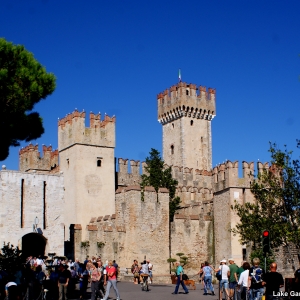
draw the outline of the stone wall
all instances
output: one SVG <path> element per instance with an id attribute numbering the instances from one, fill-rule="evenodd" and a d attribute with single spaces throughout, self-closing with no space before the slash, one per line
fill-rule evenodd
<path id="1" fill-rule="evenodd" d="M 115 259 L 121 268 L 131 267 L 134 259 L 136 259 L 140 262 L 146 257 L 151 260 L 154 267 L 155 274 L 168 274 L 169 270 L 169 266 L 166 261 L 169 256 L 169 197 L 167 189 L 160 189 L 158 195 L 155 191 L 153 187 L 146 187 L 144 194 L 144 201 L 141 200 L 141 191 L 139 186 L 132 186 L 125 188 L 121 188 L 116 191 L 116 214 L 103 216 L 93 217 L 90 223 L 86 228 L 87 233 L 87 237 L 86 241 L 89 241 L 89 247 L 85 248 L 80 246 L 82 241 L 79 242 L 80 230 L 76 230 L 77 243 L 75 252 L 79 257 L 79 248 L 81 248 L 80 258 L 84 259 L 86 255 L 92 256 L 100 253 L 104 260 L 109 259 Z M 99 242 L 103 242 L 105 246 L 98 248 Z"/>
<path id="2" fill-rule="evenodd" d="M 38 226 L 46 239 L 47 239 L 46 252 L 54 252 L 60 255 L 64 255 L 64 228 L 65 224 L 64 217 L 64 185 L 63 176 L 57 175 L 48 175 L 2 170 L 0 174 L 0 245 L 4 242 L 9 242 L 14 245 L 22 248 L 22 237 L 27 234 L 33 232 L 33 226 L 36 216 L 39 220 Z"/>
<path id="3" fill-rule="evenodd" d="M 212 264 L 214 260 L 213 242 L 213 227 L 212 216 L 207 214 L 191 215 L 187 216 L 179 214 L 176 214 L 174 220 L 171 224 L 171 258 L 178 258 L 177 253 L 184 253 L 189 259 L 189 263 L 185 267 L 186 272 L 189 274 L 195 274 L 199 271 L 201 263 L 207 260 Z"/>

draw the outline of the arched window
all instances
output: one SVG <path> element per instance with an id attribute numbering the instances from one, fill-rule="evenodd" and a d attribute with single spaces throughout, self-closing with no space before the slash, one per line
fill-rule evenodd
<path id="1" fill-rule="evenodd" d="M 174 128 L 174 123 L 172 123 L 172 128 Z"/>
<path id="2" fill-rule="evenodd" d="M 171 145 L 171 153 L 173 156 L 174 152 L 174 145 Z"/>
<path id="3" fill-rule="evenodd" d="M 191 120 L 190 123 L 191 126 L 193 126 L 193 120 Z"/>
<path id="4" fill-rule="evenodd" d="M 101 160 L 99 158 L 97 161 L 97 167 L 101 167 Z"/>

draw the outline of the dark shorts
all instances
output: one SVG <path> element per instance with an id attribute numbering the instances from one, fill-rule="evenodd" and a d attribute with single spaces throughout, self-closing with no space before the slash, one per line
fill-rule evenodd
<path id="1" fill-rule="evenodd" d="M 237 282 L 235 281 L 231 282 L 229 284 L 229 289 L 235 289 L 236 285 L 237 287 Z"/>

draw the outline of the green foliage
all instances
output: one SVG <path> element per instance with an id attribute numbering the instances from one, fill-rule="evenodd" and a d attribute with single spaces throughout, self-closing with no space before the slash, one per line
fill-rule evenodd
<path id="1" fill-rule="evenodd" d="M 250 261 L 251 263 L 254 258 L 259 258 L 260 260 L 260 265 L 263 269 L 264 267 L 264 260 L 265 262 L 264 254 L 262 250 L 263 249 L 256 249 L 258 250 L 253 250 L 250 254 Z M 266 259 L 266 269 L 269 270 L 271 262 L 275 262 L 275 258 L 273 254 L 271 253 L 272 254 L 267 254 Z"/>
<path id="2" fill-rule="evenodd" d="M 101 249 L 102 248 L 105 246 L 105 243 L 100 241 L 101 242 L 97 242 L 97 247 Z"/>
<path id="3" fill-rule="evenodd" d="M 270 233 L 270 244 L 273 251 L 280 246 L 285 246 L 289 248 L 293 245 L 299 249 L 300 245 L 300 231 L 298 225 L 300 221 L 300 164 L 299 159 L 292 159 L 292 151 L 278 149 L 276 144 L 270 144 L 271 162 L 270 170 L 264 170 L 251 185 L 251 189 L 256 201 L 252 203 L 239 204 L 236 200 L 232 208 L 240 218 L 240 221 L 232 231 L 236 234 L 239 234 L 241 243 L 252 243 L 254 251 L 260 249 L 262 240 L 262 230 L 267 229 Z"/>
<path id="4" fill-rule="evenodd" d="M 184 253 L 179 252 L 181 253 L 176 253 L 176 254 L 179 258 L 180 259 L 173 258 L 169 258 L 168 257 L 167 262 L 172 264 L 171 272 L 176 273 L 175 262 L 178 261 L 179 261 L 183 268 L 185 266 L 189 263 L 189 261 L 188 257 L 184 255 Z"/>
<path id="5" fill-rule="evenodd" d="M 170 203 L 169 205 L 170 221 L 173 221 L 174 215 L 176 210 L 180 208 L 180 202 L 181 202 L 179 197 L 175 197 L 176 188 L 178 181 L 172 178 L 171 167 L 164 169 L 164 162 L 161 157 L 159 151 L 152 148 L 150 152 L 150 156 L 146 158 L 146 165 L 145 169 L 148 174 L 143 174 L 141 184 L 142 192 L 145 186 L 153 186 L 158 193 L 159 188 L 162 187 L 169 189 L 169 197 Z M 142 200 L 144 200 L 143 193 L 142 194 Z"/>
<path id="6" fill-rule="evenodd" d="M 9 243 L 4 243 L 0 253 L 0 270 L 2 270 L 8 273 L 9 274 L 13 274 L 19 269 L 21 269 L 23 260 L 22 259 L 21 255 L 22 251 L 17 247 L 15 247 Z"/>
<path id="7" fill-rule="evenodd" d="M 19 141 L 31 141 L 41 136 L 44 131 L 41 118 L 37 112 L 31 112 L 35 104 L 44 99 L 54 91 L 55 87 L 55 76 L 51 73 L 47 73 L 44 67 L 34 58 L 33 54 L 29 52 L 21 45 L 14 45 L 0 37 L 0 116 L 1 120 L 0 125 L 1 137 L 0 160 L 4 160 L 8 155 L 10 146 L 20 146 Z"/>
<path id="8" fill-rule="evenodd" d="M 89 241 L 82 241 L 81 243 L 81 247 L 87 249 L 89 246 L 90 248 L 90 245 Z"/>

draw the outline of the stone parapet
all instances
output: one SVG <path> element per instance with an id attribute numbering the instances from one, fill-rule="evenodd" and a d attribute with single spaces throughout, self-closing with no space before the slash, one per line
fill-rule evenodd
<path id="1" fill-rule="evenodd" d="M 57 169 L 58 165 L 58 150 L 52 151 L 52 146 L 48 146 L 43 145 L 42 149 L 43 153 L 43 157 L 42 158 L 38 149 L 38 145 L 29 144 L 29 145 L 23 148 L 19 152 L 19 170 L 22 172 L 28 172 L 37 171 L 40 173 L 49 173 L 52 171 L 56 172 L 60 169 Z"/>
<path id="2" fill-rule="evenodd" d="M 215 100 L 216 90 L 211 88 L 206 89 L 205 87 L 200 86 L 199 88 L 194 84 L 189 84 L 182 82 L 172 86 L 172 87 L 157 95 L 158 105 L 158 120 L 163 124 L 170 122 L 183 116 L 187 116 L 193 118 L 203 119 L 210 120 L 215 116 L 216 112 Z"/>
<path id="3" fill-rule="evenodd" d="M 115 116 L 111 117 L 105 115 L 102 121 L 100 113 L 96 115 L 91 112 L 90 115 L 90 127 L 85 127 L 85 112 L 80 112 L 76 110 L 70 114 L 63 118 L 58 121 L 58 128 L 59 152 L 67 148 L 76 144 L 85 145 L 101 146 L 110 147 L 115 147 L 115 124 L 116 120 Z"/>
<path id="4" fill-rule="evenodd" d="M 249 162 L 243 161 L 242 164 L 243 171 L 242 173 L 243 175 L 240 179 L 239 175 L 239 165 L 238 161 L 233 162 L 229 161 L 221 164 L 213 168 L 213 187 L 214 193 L 219 192 L 228 188 L 236 187 L 245 188 L 250 188 L 251 182 L 255 181 L 254 174 L 254 162 Z M 257 162 L 257 174 L 269 169 L 269 164 L 265 163 Z"/>

